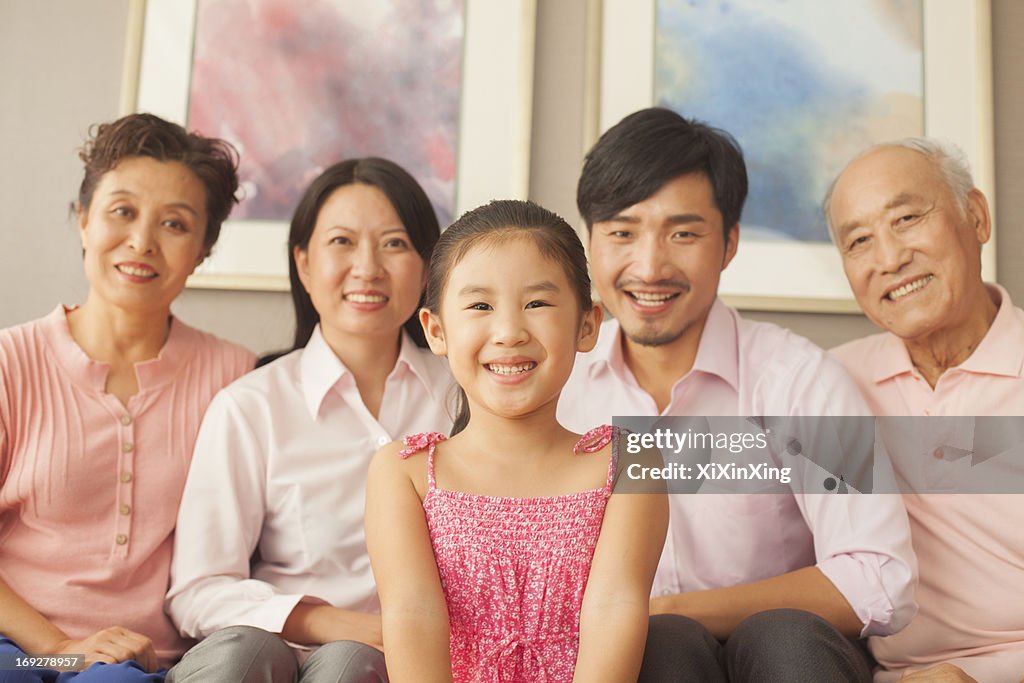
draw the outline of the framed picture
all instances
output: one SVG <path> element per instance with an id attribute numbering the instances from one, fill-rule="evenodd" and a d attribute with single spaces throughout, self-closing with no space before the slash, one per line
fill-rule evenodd
<path id="1" fill-rule="evenodd" d="M 790 0 L 768 3 L 758 0 L 603 0 L 598 109 L 599 129 L 603 132 L 631 112 L 654 105 L 665 106 L 731 132 L 743 148 L 750 178 L 750 191 L 742 220 L 738 254 L 723 274 L 719 292 L 728 303 L 746 309 L 822 312 L 859 312 L 844 276 L 838 251 L 829 239 L 819 205 L 831 181 L 853 155 L 871 144 L 919 134 L 954 142 L 965 152 L 977 183 L 994 207 L 990 3 L 986 0 Z M 984 278 L 995 279 L 994 238 L 983 251 Z"/>
<path id="2" fill-rule="evenodd" d="M 355 156 L 384 156 L 404 166 L 424 187 L 444 226 L 461 212 L 497 197 L 526 198 L 528 186 L 536 0 L 313 0 L 299 4 L 290 0 L 132 0 L 122 105 L 127 111 L 148 111 L 206 134 L 226 139 L 240 149 L 241 202 L 225 225 L 213 253 L 188 281 L 192 287 L 268 290 L 288 290 L 287 230 L 291 214 L 306 185 L 331 163 Z"/>

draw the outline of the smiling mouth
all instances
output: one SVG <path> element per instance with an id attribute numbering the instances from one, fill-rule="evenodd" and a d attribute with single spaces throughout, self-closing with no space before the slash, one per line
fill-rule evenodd
<path id="1" fill-rule="evenodd" d="M 657 307 L 680 296 L 680 292 L 671 293 L 665 292 L 654 293 L 648 292 L 635 292 L 626 290 L 625 294 L 642 307 Z"/>
<path id="2" fill-rule="evenodd" d="M 383 295 L 378 295 L 354 293 L 344 295 L 344 299 L 353 303 L 372 304 L 385 303 L 388 301 L 388 297 Z"/>
<path id="3" fill-rule="evenodd" d="M 118 271 L 127 275 L 135 277 L 139 277 L 152 279 L 157 277 L 157 273 L 151 269 L 147 268 L 139 268 L 124 264 L 119 264 L 114 266 Z"/>
<path id="4" fill-rule="evenodd" d="M 885 298 L 891 301 L 896 301 L 908 295 L 925 287 L 930 281 L 934 279 L 934 275 L 928 275 L 896 289 L 888 293 Z"/>
<path id="5" fill-rule="evenodd" d="M 532 361 L 512 365 L 500 364 L 485 364 L 485 367 L 491 372 L 505 376 L 514 376 L 528 372 L 536 367 L 537 363 Z"/>

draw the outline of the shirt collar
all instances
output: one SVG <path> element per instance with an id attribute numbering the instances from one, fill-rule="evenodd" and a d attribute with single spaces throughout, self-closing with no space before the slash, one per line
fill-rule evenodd
<path id="1" fill-rule="evenodd" d="M 901 374 L 914 372 L 914 367 L 904 342 L 894 334 L 888 332 L 881 341 L 881 352 L 873 361 L 874 367 L 872 379 L 876 384 L 885 381 Z"/>
<path id="2" fill-rule="evenodd" d="M 974 352 L 960 365 L 961 369 L 969 372 L 1016 377 L 1020 376 L 1024 362 L 1024 313 L 1015 308 L 1006 289 L 997 284 L 986 285 L 990 292 L 996 293 L 1000 301 L 996 316 L 988 331 Z"/>
<path id="3" fill-rule="evenodd" d="M 717 298 L 709 312 L 699 344 L 692 371 L 699 371 L 719 376 L 738 391 L 739 358 L 738 351 L 738 332 L 736 314 Z M 616 319 L 610 319 L 602 325 L 597 345 L 590 355 L 592 359 L 588 372 L 592 378 L 604 372 L 614 372 L 622 381 L 633 376 L 626 364 L 622 349 L 622 330 Z"/>
<path id="4" fill-rule="evenodd" d="M 699 371 L 717 376 L 726 381 L 734 390 L 738 391 L 739 357 L 738 315 L 717 297 L 710 310 L 702 333 L 692 371 Z"/>
<path id="5" fill-rule="evenodd" d="M 967 372 L 1015 377 L 1020 376 L 1024 367 L 1024 313 L 1015 308 L 1006 289 L 997 284 L 987 284 L 988 291 L 996 293 L 1000 300 L 999 308 L 991 326 L 976 349 L 958 368 Z M 882 352 L 876 360 L 876 368 L 873 374 L 873 382 L 879 383 L 901 374 L 914 372 L 914 367 L 904 342 L 894 334 L 888 332 L 882 342 Z"/>
<path id="6" fill-rule="evenodd" d="M 105 392 L 110 368 L 108 363 L 97 361 L 88 356 L 72 337 L 66 314 L 75 309 L 59 305 L 41 321 L 47 333 L 46 337 L 59 362 L 74 383 L 95 391 Z M 197 331 L 172 316 L 167 339 L 156 358 L 135 363 L 134 367 L 140 392 L 151 390 L 173 381 L 183 366 L 187 363 L 195 348 Z"/>
<path id="7" fill-rule="evenodd" d="M 302 352 L 300 363 L 300 376 L 303 398 L 310 415 L 316 420 L 326 397 L 345 377 L 351 377 L 354 383 L 354 377 L 351 372 L 337 356 L 324 339 L 318 324 Z M 410 373 L 420 381 L 434 400 L 438 399 L 435 393 L 443 378 L 433 376 L 424 353 L 403 329 L 401 333 L 401 344 L 397 363 L 387 379 L 405 373 Z"/>

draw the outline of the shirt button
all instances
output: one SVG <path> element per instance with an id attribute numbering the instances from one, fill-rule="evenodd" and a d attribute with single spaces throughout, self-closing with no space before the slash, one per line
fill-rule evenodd
<path id="1" fill-rule="evenodd" d="M 123 415 L 120 419 L 121 424 L 125 426 L 129 426 L 132 422 L 132 417 L 129 415 Z"/>
<path id="2" fill-rule="evenodd" d="M 126 535 L 124 534 L 118 534 L 115 539 L 117 544 L 122 546 L 126 544 L 128 539 Z"/>
<path id="3" fill-rule="evenodd" d="M 386 436 L 382 436 L 377 439 L 377 443 L 378 447 L 382 447 L 386 445 L 391 442 L 390 438 Z"/>
<path id="4" fill-rule="evenodd" d="M 944 453 L 943 448 L 939 447 L 935 448 L 932 454 L 935 459 L 944 459 Z"/>
<path id="5" fill-rule="evenodd" d="M 127 471 L 123 471 L 120 476 L 121 481 L 125 483 L 131 482 L 133 477 L 131 473 Z"/>
<path id="6" fill-rule="evenodd" d="M 121 514 L 126 516 L 130 514 L 131 510 L 131 506 L 127 504 L 120 504 L 119 510 Z"/>
<path id="7" fill-rule="evenodd" d="M 661 591 L 661 595 L 663 596 L 667 596 L 672 594 L 674 592 L 670 589 L 662 589 Z"/>
<path id="8" fill-rule="evenodd" d="M 123 452 L 128 453 L 132 451 L 135 445 L 129 442 L 127 442 L 122 445 L 122 448 Z"/>

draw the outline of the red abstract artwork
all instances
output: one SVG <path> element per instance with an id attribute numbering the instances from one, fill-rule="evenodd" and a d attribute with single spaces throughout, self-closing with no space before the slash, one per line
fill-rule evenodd
<path id="1" fill-rule="evenodd" d="M 304 188 L 326 167 L 345 158 L 373 155 L 389 158 L 406 168 L 423 185 L 444 226 L 451 220 L 454 206 L 459 100 L 465 25 L 461 0 L 198 0 L 187 126 L 229 140 L 239 148 L 244 199 L 232 217 L 253 220 L 288 220 Z"/>

